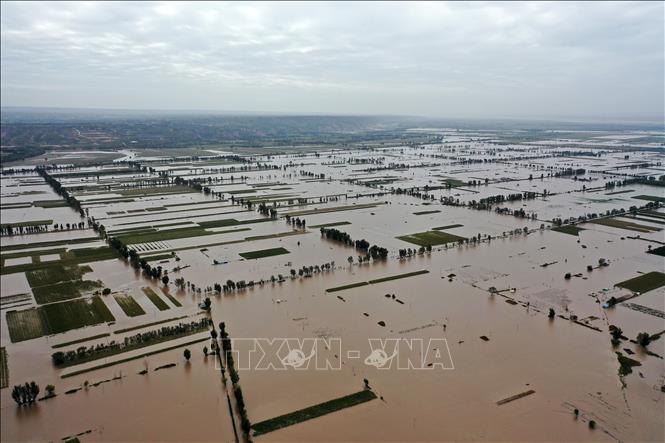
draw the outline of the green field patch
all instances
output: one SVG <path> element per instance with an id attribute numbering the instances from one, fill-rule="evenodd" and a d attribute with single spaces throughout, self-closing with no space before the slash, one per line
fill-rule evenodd
<path id="1" fill-rule="evenodd" d="M 433 231 L 437 231 L 451 229 L 459 227 L 463 227 L 463 225 L 461 224 L 450 224 L 452 225 L 448 225 L 432 228 Z"/>
<path id="2" fill-rule="evenodd" d="M 237 219 L 222 219 L 221 220 L 205 221 L 196 223 L 203 228 L 212 228 L 221 227 L 234 226 L 240 223 Z"/>
<path id="3" fill-rule="evenodd" d="M 368 282 L 364 281 L 363 282 L 359 282 L 340 286 L 326 289 L 326 292 L 336 292 L 345 290 L 357 287 L 368 285 Z"/>
<path id="4" fill-rule="evenodd" d="M 463 237 L 452 234 L 439 231 L 428 231 L 424 232 L 396 237 L 400 240 L 421 246 L 435 246 L 465 240 L 467 240 Z"/>
<path id="5" fill-rule="evenodd" d="M 665 286 L 665 273 L 654 271 L 618 283 L 614 286 L 625 288 L 635 292 L 643 293 Z"/>
<path id="6" fill-rule="evenodd" d="M 11 342 L 18 342 L 40 337 L 44 335 L 56 334 L 83 327 L 95 325 L 116 320 L 98 295 L 89 299 L 78 299 L 57 303 L 49 304 L 35 308 L 19 311 L 10 311 L 5 314 Z"/>
<path id="7" fill-rule="evenodd" d="M 253 236 L 245 237 L 244 241 L 252 241 L 284 237 L 306 233 L 305 231 L 287 231 L 281 233 L 269 234 Z"/>
<path id="8" fill-rule="evenodd" d="M 440 182 L 446 185 L 450 185 L 452 187 L 461 187 L 467 184 L 463 181 L 458 179 L 452 178 L 445 178 Z"/>
<path id="9" fill-rule="evenodd" d="M 151 287 L 145 287 L 141 289 L 144 293 L 159 310 L 162 311 L 170 309 L 170 308 L 157 294 Z"/>
<path id="10" fill-rule="evenodd" d="M 566 225 L 562 226 L 558 226 L 551 229 L 552 231 L 559 232 L 575 236 L 578 236 L 580 232 L 584 230 L 584 228 L 582 228 L 572 225 Z"/>
<path id="11" fill-rule="evenodd" d="M 316 225 L 311 225 L 307 227 L 311 228 L 314 228 L 331 227 L 346 225 L 350 225 L 352 223 L 347 221 L 346 221 L 343 221 L 339 222 L 333 222 L 320 224 Z"/>
<path id="12" fill-rule="evenodd" d="M 636 196 L 632 196 L 632 198 L 637 199 L 649 201 L 655 201 L 663 203 L 665 203 L 665 197 L 654 196 L 648 195 L 638 195 Z"/>
<path id="13" fill-rule="evenodd" d="M 181 307 L 182 305 L 176 298 L 167 292 L 165 291 L 163 291 L 164 296 L 168 299 L 177 307 Z"/>
<path id="14" fill-rule="evenodd" d="M 290 253 L 291 252 L 282 247 L 272 248 L 254 251 L 239 253 L 240 256 L 246 259 L 256 259 L 266 257 L 268 257 Z"/>
<path id="15" fill-rule="evenodd" d="M 331 413 L 370 401 L 377 398 L 373 391 L 367 389 L 349 395 L 328 401 L 257 423 L 253 424 L 251 427 L 254 431 L 253 435 L 256 436 L 264 434 L 286 427 Z"/>
<path id="16" fill-rule="evenodd" d="M 368 281 L 364 281 L 331 288 L 324 290 L 327 292 L 336 292 L 354 288 L 373 284 L 377 284 L 389 281 L 420 275 L 429 273 L 429 270 L 420 270 L 418 271 L 410 272 L 381 278 Z"/>
<path id="17" fill-rule="evenodd" d="M 232 195 L 243 194 L 255 193 L 258 191 L 254 189 L 247 189 L 245 190 L 239 190 L 225 191 L 225 193 L 232 194 Z"/>
<path id="18" fill-rule="evenodd" d="M 419 211 L 412 213 L 415 215 L 426 215 L 430 214 L 439 213 L 442 211 L 438 210 L 429 210 L 427 211 Z"/>
<path id="19" fill-rule="evenodd" d="M 429 273 L 429 271 L 427 270 L 420 270 L 418 271 L 410 272 L 382 278 L 371 280 L 367 283 L 371 284 L 375 284 L 393 280 L 395 280 L 425 274 Z"/>
<path id="20" fill-rule="evenodd" d="M 621 220 L 613 218 L 604 218 L 602 219 L 591 220 L 590 223 L 598 224 L 605 226 L 634 231 L 642 233 L 649 233 L 659 231 L 662 229 L 644 225 L 643 225 L 624 220 Z"/>
<path id="21" fill-rule="evenodd" d="M 42 200 L 38 201 L 35 201 L 31 204 L 35 207 L 48 208 L 55 208 L 64 207 L 68 206 L 68 203 L 64 200 Z"/>
<path id="22" fill-rule="evenodd" d="M 129 317 L 134 317 L 146 314 L 143 309 L 130 294 L 114 294 L 113 296 L 116 301 L 125 314 Z"/>
<path id="23" fill-rule="evenodd" d="M 19 311 L 8 311 L 6 315 L 6 322 L 10 337 L 12 343 L 28 340 L 40 337 L 47 333 L 43 323 L 39 308 L 30 309 Z"/>
<path id="24" fill-rule="evenodd" d="M 621 191 L 617 191 L 606 193 L 604 194 L 606 195 L 614 195 L 626 193 L 634 192 L 634 190 L 619 190 Z"/>
<path id="25" fill-rule="evenodd" d="M 9 374 L 7 360 L 7 355 L 5 347 L 0 347 L 0 389 L 6 388 L 8 385 Z"/>
<path id="26" fill-rule="evenodd" d="M 103 283 L 89 280 L 78 280 L 74 281 L 68 281 L 52 285 L 36 287 L 32 289 L 34 297 L 38 304 L 52 303 L 81 297 L 84 293 L 93 291 L 101 287 Z"/>
<path id="27" fill-rule="evenodd" d="M 56 284 L 62 282 L 80 279 L 85 273 L 93 271 L 89 266 L 64 266 L 60 264 L 53 264 L 51 265 L 44 265 L 39 269 L 32 270 L 25 273 L 27 281 L 32 288 Z"/>

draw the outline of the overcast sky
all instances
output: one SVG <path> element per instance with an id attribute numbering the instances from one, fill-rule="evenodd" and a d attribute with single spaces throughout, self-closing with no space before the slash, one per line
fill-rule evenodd
<path id="1" fill-rule="evenodd" d="M 665 2 L 626 3 L 612 2 L 566 3 L 300 3 L 50 3 L 1 2 L 1 105 L 22 106 L 250 111 L 261 112 L 367 114 L 402 114 L 453 117 L 616 118 L 664 119 Z"/>

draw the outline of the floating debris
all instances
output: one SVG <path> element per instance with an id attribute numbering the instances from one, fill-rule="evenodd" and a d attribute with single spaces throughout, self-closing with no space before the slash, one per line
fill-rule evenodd
<path id="1" fill-rule="evenodd" d="M 535 393 L 535 390 L 529 390 L 512 396 L 501 400 L 496 402 L 497 405 L 502 405 L 513 401 L 530 395 Z"/>

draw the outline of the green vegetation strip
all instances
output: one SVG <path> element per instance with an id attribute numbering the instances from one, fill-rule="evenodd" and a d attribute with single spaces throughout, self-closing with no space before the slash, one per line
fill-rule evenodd
<path id="1" fill-rule="evenodd" d="M 47 208 L 55 208 L 64 207 L 68 206 L 68 203 L 64 200 L 44 200 L 40 201 L 35 201 L 31 204 L 36 207 Z"/>
<path id="2" fill-rule="evenodd" d="M 308 420 L 373 400 L 377 397 L 372 390 L 364 390 L 352 394 L 309 407 L 254 424 L 251 426 L 254 431 L 254 436 L 261 435 Z"/>
<path id="3" fill-rule="evenodd" d="M 159 297 L 157 293 L 155 293 L 153 289 L 149 287 L 145 287 L 141 289 L 145 294 L 160 311 L 167 310 L 171 308 Z"/>
<path id="4" fill-rule="evenodd" d="M 553 231 L 567 234 L 575 236 L 578 236 L 580 232 L 584 230 L 584 228 L 580 228 L 576 226 L 572 225 L 564 225 L 566 226 L 561 226 L 555 227 L 551 229 Z"/>
<path id="5" fill-rule="evenodd" d="M 665 203 L 665 197 L 654 196 L 648 195 L 638 195 L 636 196 L 632 196 L 632 198 L 637 199 L 651 201 L 655 201 L 663 203 Z"/>
<path id="6" fill-rule="evenodd" d="M 331 227 L 346 225 L 350 225 L 351 223 L 347 221 L 344 221 L 340 222 L 334 222 L 321 224 L 315 225 L 310 225 L 307 227 L 312 228 Z"/>
<path id="7" fill-rule="evenodd" d="M 287 254 L 291 252 L 282 247 L 277 248 L 272 248 L 254 251 L 249 252 L 239 253 L 239 255 L 246 259 L 256 259 L 266 257 L 276 256 L 277 255 Z"/>
<path id="8" fill-rule="evenodd" d="M 627 280 L 614 284 L 616 286 L 628 289 L 634 292 L 644 293 L 658 288 L 665 285 L 665 273 L 655 271 Z"/>
<path id="9" fill-rule="evenodd" d="M 130 317 L 134 317 L 146 314 L 143 309 L 136 301 L 131 295 L 125 294 L 114 294 L 113 296 L 116 301 L 125 314 Z"/>
<path id="10" fill-rule="evenodd" d="M 420 270 L 418 271 L 417 271 L 401 274 L 396 275 L 372 280 L 369 281 L 369 284 L 375 284 L 398 279 L 425 274 L 429 273 L 429 271 L 427 270 Z"/>
<path id="11" fill-rule="evenodd" d="M 644 225 L 642 225 L 635 223 L 623 220 L 619 220 L 614 218 L 605 218 L 589 221 L 592 223 L 616 228 L 630 230 L 643 233 L 647 233 L 659 231 L 662 229 Z"/>
<path id="12" fill-rule="evenodd" d="M 429 273 L 429 270 L 421 270 L 417 271 L 390 276 L 377 279 L 371 280 L 367 282 L 359 282 L 341 286 L 326 289 L 326 292 L 336 292 L 362 286 L 381 283 L 383 282 L 395 280 Z"/>
<path id="13" fill-rule="evenodd" d="M 415 215 L 426 215 L 430 214 L 439 213 L 442 211 L 438 210 L 429 210 L 427 211 L 419 211 L 412 213 Z"/>
<path id="14" fill-rule="evenodd" d="M 163 292 L 166 298 L 167 298 L 177 307 L 181 307 L 182 305 L 177 299 L 167 292 Z"/>
<path id="15" fill-rule="evenodd" d="M 400 240 L 421 246 L 434 246 L 465 240 L 467 240 L 463 237 L 448 233 L 437 231 L 427 231 L 419 233 L 396 237 Z"/>
<path id="16" fill-rule="evenodd" d="M 73 345 L 93 340 L 110 336 L 110 333 L 102 333 L 104 334 L 100 334 L 84 338 L 53 345 L 51 348 L 56 349 Z"/>
<path id="17" fill-rule="evenodd" d="M 459 227 L 463 227 L 463 225 L 461 224 L 450 224 L 452 225 L 448 225 L 432 228 L 433 231 L 438 231 L 442 230 L 451 229 Z"/>
<path id="18" fill-rule="evenodd" d="M 37 249 L 46 247 L 63 246 L 73 244 L 85 243 L 100 240 L 98 237 L 87 237 L 85 238 L 63 240 L 43 242 L 38 242 L 26 244 L 13 245 L 3 246 L 3 252 L 10 251 L 25 249 Z M 40 251 L 43 253 L 52 253 L 49 251 Z"/>
<path id="19" fill-rule="evenodd" d="M 336 287 L 326 289 L 326 292 L 335 292 L 353 288 L 368 285 L 368 282 L 357 282 L 359 283 L 355 283 Z"/>
<path id="20" fill-rule="evenodd" d="M 161 349 L 145 353 L 135 356 L 112 362 L 107 363 L 89 368 L 80 370 L 65 374 L 61 375 L 61 378 L 66 378 L 97 370 L 138 359 L 173 350 L 181 347 L 188 346 L 209 340 L 211 338 L 207 335 L 206 337 L 184 343 Z"/>
<path id="21" fill-rule="evenodd" d="M 7 355 L 5 347 L 0 347 L 0 389 L 6 388 L 8 385 L 8 379 L 9 371 L 8 373 Z"/>

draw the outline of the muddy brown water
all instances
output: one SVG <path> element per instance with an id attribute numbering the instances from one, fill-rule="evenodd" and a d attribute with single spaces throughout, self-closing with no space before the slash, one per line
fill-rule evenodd
<path id="1" fill-rule="evenodd" d="M 340 366 L 340 370 L 240 370 L 240 380 L 250 420 L 257 422 L 361 390 L 365 377 L 380 399 L 254 438 L 258 441 L 662 441 L 665 404 L 660 388 L 665 382 L 665 364 L 628 341 L 613 349 L 607 329 L 610 324 L 619 325 L 629 339 L 644 331 L 655 333 L 665 329 L 664 319 L 620 306 L 604 310 L 597 301 L 630 293 L 613 285 L 644 272 L 663 269 L 664 258 L 645 253 L 648 241 L 626 238 L 639 233 L 587 223 L 579 237 L 540 229 L 541 222 L 424 202 L 411 196 L 389 196 L 354 198 L 287 209 L 292 211 L 376 202 L 376 208 L 306 215 L 308 225 L 348 221 L 340 230 L 390 249 L 391 257 L 387 262 L 357 265 L 357 251 L 322 238 L 316 227 L 306 234 L 214 246 L 208 244 L 290 231 L 284 220 L 245 225 L 250 231 L 165 241 L 145 248 L 154 251 L 177 249 L 181 261 L 162 263 L 172 280 L 181 276 L 201 287 L 232 280 L 266 279 L 283 273 L 287 281 L 211 298 L 214 324 L 225 321 L 232 338 L 339 338 L 342 352 L 321 351 Z M 185 363 L 181 348 L 64 379 L 50 363 L 51 345 L 108 332 L 112 335 L 84 344 L 99 343 L 124 337 L 114 330 L 185 315 L 200 316 L 197 304 L 206 294 L 176 290 L 172 283 L 169 290 L 184 306 L 178 309 L 162 295 L 163 284 L 149 281 L 118 259 L 92 263 L 87 279 L 101 279 L 111 290 L 132 295 L 147 313 L 134 319 L 125 316 L 111 295 L 103 299 L 116 318 L 114 325 L 101 325 L 19 343 L 10 343 L 4 315 L 0 335 L 9 357 L 9 388 L 1 390 L 2 441 L 54 441 L 90 430 L 80 441 L 234 441 L 234 437 L 220 375 L 211 357 L 203 358 L 202 343 L 191 345 L 192 361 Z M 135 202 L 90 206 L 91 215 L 102 218 L 108 230 L 184 220 L 201 221 L 229 218 L 247 220 L 261 217 L 256 212 L 236 213 L 238 206 L 176 213 L 171 210 L 197 208 L 196 202 L 217 201 L 199 194 L 142 197 Z M 336 180 L 360 172 L 369 165 L 334 168 L 318 164 L 332 158 L 302 160 L 314 164 L 282 171 L 248 171 L 249 182 L 283 182 L 293 190 L 262 189 L 247 196 L 291 193 L 310 197 L 346 193 L 350 196 L 381 191 Z M 445 339 L 455 369 L 380 369 L 364 364 L 371 339 Z M 544 179 L 549 190 L 561 193 L 548 200 L 521 201 L 545 219 L 642 204 L 633 194 L 658 195 L 652 188 L 634 186 L 635 193 L 600 197 L 609 201 L 588 201 L 589 195 L 578 192 L 582 183 L 564 179 Z M 399 261 L 395 257 L 399 248 L 418 247 L 394 238 L 450 224 L 463 224 L 446 232 L 467 237 L 483 234 L 500 236 L 506 231 L 527 226 L 534 233 L 494 239 L 475 246 L 436 247 L 432 254 Z M 17 407 L 11 399 L 11 385 L 30 380 L 55 385 L 58 396 L 29 407 Z M 13 221 L 79 218 L 70 208 L 3 210 Z M 404 186 L 423 186 L 433 179 L 427 167 L 401 171 L 379 171 L 377 175 L 400 175 Z M 3 245 L 88 236 L 92 231 L 2 237 Z M 495 183 L 477 193 L 442 190 L 437 196 L 457 192 L 475 198 L 522 189 L 529 181 Z M 329 293 L 325 289 L 423 269 L 431 271 L 427 274 Z M 642 365 L 620 381 L 615 351 L 626 347 Z M 289 278 L 289 269 L 334 261 L 336 269 L 306 278 Z M 2 296 L 29 291 L 22 274 L 2 275 Z M 630 301 L 664 312 L 665 291 L 662 287 Z M 282 246 L 290 254 L 244 261 L 238 253 Z M 529 176 L 530 168 L 512 168 L 491 164 L 484 176 Z M 166 204 L 193 204 L 119 218 L 107 213 Z M 480 175 L 473 165 L 444 165 L 435 173 L 456 178 L 450 171 L 466 169 L 463 180 Z M 155 289 L 171 308 L 160 312 L 140 290 L 147 285 Z M 304 182 L 299 169 L 333 175 L 332 182 Z M 546 317 L 549 307 L 565 317 L 575 314 L 600 332 L 558 317 L 551 321 Z M 64 391 L 119 376 L 123 378 L 65 396 Z M 424 160 L 406 150 L 386 152 L 416 164 Z M 530 389 L 536 393 L 500 406 L 495 402 Z M 604 257 L 611 265 L 587 273 L 586 265 L 595 264 Z M 647 240 L 663 241 L 662 231 L 638 235 Z M 662 338 L 648 348 L 663 356 Z M 299 160 L 286 156 L 272 159 L 277 165 Z M 487 290 L 492 287 L 515 290 L 491 296 Z M 620 156 L 601 160 L 608 165 L 619 164 Z M 177 366 L 154 372 L 154 367 L 175 362 Z M 538 159 L 545 166 L 564 162 L 552 159 Z M 7 186 L 18 179 L 2 179 L 3 195 Z M 376 158 L 382 155 L 354 153 L 354 157 Z M 426 210 L 442 212 L 417 216 L 412 213 Z M 564 273 L 583 274 L 565 281 Z M 101 179 L 121 184 L 122 177 Z M 440 153 L 440 147 L 430 147 L 425 152 Z M 597 423 L 595 430 L 588 429 L 589 419 Z M 384 296 L 393 293 L 403 304 Z M 360 359 L 347 352 L 359 350 Z M 190 267 L 173 272 L 175 265 Z M 505 295 L 519 304 L 508 304 Z M 148 366 L 148 375 L 137 374 Z M 229 262 L 213 266 L 213 260 Z"/>

